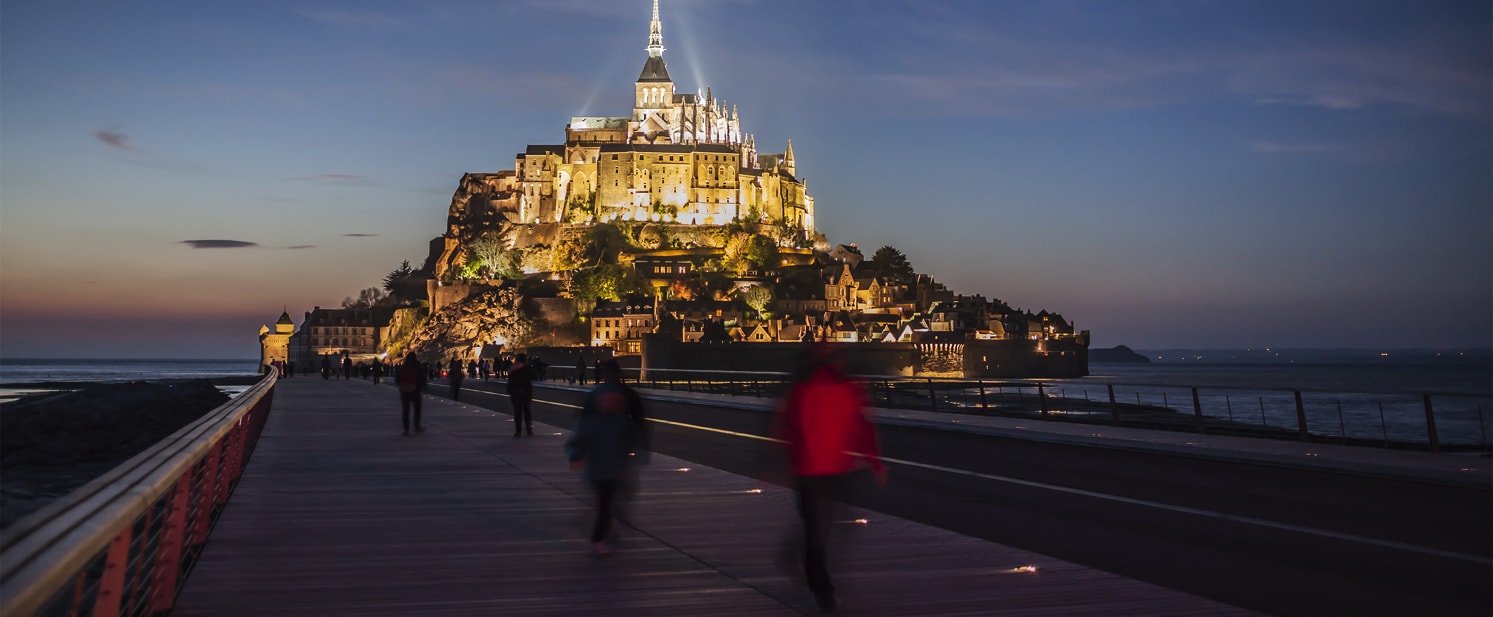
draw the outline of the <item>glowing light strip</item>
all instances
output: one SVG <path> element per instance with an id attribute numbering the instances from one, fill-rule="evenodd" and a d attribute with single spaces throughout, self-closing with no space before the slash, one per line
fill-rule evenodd
<path id="1" fill-rule="evenodd" d="M 1082 489 L 1061 486 L 893 458 L 881 457 L 884 462 L 1046 490 L 1215 519 L 1371 545 L 1484 565 L 1493 565 L 1493 560 L 1485 557 L 1348 534 L 1207 510 L 1126 497 Z M 653 422 L 775 443 L 786 443 L 779 439 L 672 421 L 648 418 Z M 579 409 L 576 405 L 538 401 L 554 405 Z"/>

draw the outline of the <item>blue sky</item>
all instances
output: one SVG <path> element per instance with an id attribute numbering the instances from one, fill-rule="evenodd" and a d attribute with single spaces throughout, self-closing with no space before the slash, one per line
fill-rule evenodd
<path id="1" fill-rule="evenodd" d="M 780 150 L 790 137 L 829 238 L 871 249 L 890 243 L 954 290 L 1000 298 L 1017 307 L 1057 311 L 1093 333 L 1096 347 L 1486 347 L 1493 343 L 1493 46 L 1488 2 L 1212 1 L 661 0 L 666 59 L 679 89 L 705 88 L 735 105 L 763 151 Z M 626 115 L 644 55 L 650 6 L 646 0 L 549 0 L 482 2 L 9 2 L 0 7 L 0 354 L 7 356 L 255 357 L 257 326 L 356 294 L 404 260 L 423 261 L 462 172 L 506 170 L 526 144 L 558 143 L 571 115 Z M 189 240 L 232 240 L 253 246 L 195 249 Z"/>

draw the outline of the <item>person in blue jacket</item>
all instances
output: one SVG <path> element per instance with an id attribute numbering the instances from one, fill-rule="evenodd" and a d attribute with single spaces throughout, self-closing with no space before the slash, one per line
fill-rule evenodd
<path id="1" fill-rule="evenodd" d="M 627 477 L 628 468 L 635 462 L 643 464 L 647 463 L 648 434 L 641 396 L 621 382 L 621 369 L 614 360 L 602 364 L 601 381 L 587 396 L 572 434 L 565 443 L 565 452 L 573 470 L 583 470 L 584 476 L 593 486 L 597 501 L 597 511 L 591 538 L 595 554 L 606 555 L 611 552 L 605 542 L 613 517 L 613 504 Z"/>

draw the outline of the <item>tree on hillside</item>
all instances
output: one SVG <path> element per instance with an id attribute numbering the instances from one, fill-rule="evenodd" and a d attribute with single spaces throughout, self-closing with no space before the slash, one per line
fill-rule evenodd
<path id="1" fill-rule="evenodd" d="M 576 272 L 570 282 L 570 290 L 572 297 L 605 300 L 617 300 L 630 295 L 643 295 L 651 293 L 652 289 L 647 280 L 633 268 L 615 264 L 609 264 Z"/>
<path id="2" fill-rule="evenodd" d="M 891 280 L 903 283 L 911 283 L 915 277 L 915 271 L 904 253 L 888 245 L 880 248 L 874 253 L 871 259 L 871 265 L 884 276 Z"/>
<path id="3" fill-rule="evenodd" d="M 745 290 L 742 294 L 742 298 L 744 302 L 761 316 L 766 319 L 768 310 L 771 306 L 773 301 L 773 294 L 772 290 L 769 286 L 759 285 L 755 285 Z"/>
<path id="4" fill-rule="evenodd" d="M 426 285 L 424 276 L 417 270 L 413 269 L 409 261 L 405 259 L 400 266 L 387 274 L 383 280 L 383 290 L 387 292 L 390 300 L 400 303 L 411 303 L 423 299 L 426 294 Z"/>
<path id="5" fill-rule="evenodd" d="M 513 260 L 508 257 L 509 251 L 506 244 L 498 234 L 489 232 L 469 243 L 467 259 L 476 263 L 480 272 L 488 277 L 497 278 L 513 278 L 519 273 L 511 270 Z"/>
<path id="6" fill-rule="evenodd" d="M 384 300 L 388 295 L 382 290 L 375 287 L 370 287 L 360 291 L 357 298 L 347 297 L 342 301 L 342 308 L 347 309 L 370 309 Z"/>

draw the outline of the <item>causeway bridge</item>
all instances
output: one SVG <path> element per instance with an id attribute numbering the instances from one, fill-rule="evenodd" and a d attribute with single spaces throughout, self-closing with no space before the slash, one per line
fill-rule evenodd
<path id="1" fill-rule="evenodd" d="M 552 382 L 537 384 L 534 437 L 515 438 L 501 381 L 468 380 L 457 402 L 439 381 L 425 401 L 426 433 L 402 437 L 396 391 L 388 382 L 271 377 L 102 478 L 0 532 L 0 615 L 33 615 L 798 615 L 815 613 L 797 565 L 796 524 L 784 455 L 768 435 L 772 400 L 710 394 L 642 390 L 655 432 L 655 452 L 624 505 L 613 556 L 589 553 L 590 490 L 564 460 L 561 446 L 586 387 Z M 831 564 L 846 615 L 1487 615 L 1493 612 L 1493 478 L 1489 458 L 1038 421 L 963 413 L 876 409 L 890 480 L 886 487 L 859 486 L 837 518 Z"/>

